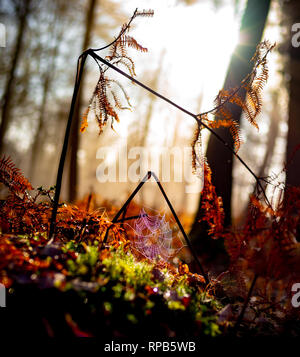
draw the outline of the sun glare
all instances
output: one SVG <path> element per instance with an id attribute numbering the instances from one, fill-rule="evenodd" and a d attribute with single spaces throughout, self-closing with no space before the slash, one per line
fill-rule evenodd
<path id="1" fill-rule="evenodd" d="M 191 6 L 176 5 L 174 1 L 159 2 L 155 1 L 138 1 L 134 0 L 125 2 L 130 6 L 126 10 L 138 8 L 154 8 L 154 17 L 146 21 L 137 22 L 134 31 L 135 37 L 150 50 L 147 54 L 136 57 L 137 77 L 143 81 L 141 75 L 145 70 L 154 71 L 160 62 L 160 57 L 164 51 L 163 70 L 158 91 L 162 93 L 187 109 L 194 112 L 211 108 L 214 98 L 222 87 L 231 55 L 238 41 L 239 23 L 239 17 L 235 16 L 232 4 L 225 4 L 216 9 L 208 2 L 200 1 Z M 152 123 L 156 130 L 155 136 L 158 138 L 165 134 L 165 130 L 161 130 L 163 124 L 161 118 L 173 115 L 172 108 L 166 104 L 165 106 L 160 106 L 159 115 L 153 115 Z M 201 108 L 199 108 L 199 96 L 202 96 Z M 193 121 L 187 120 L 192 125 Z"/>

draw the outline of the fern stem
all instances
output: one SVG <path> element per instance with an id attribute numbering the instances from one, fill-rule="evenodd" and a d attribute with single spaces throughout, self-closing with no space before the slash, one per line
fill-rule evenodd
<path id="1" fill-rule="evenodd" d="M 49 239 L 52 239 L 55 231 L 56 218 L 57 214 L 58 207 L 63 175 L 64 165 L 66 157 L 68 146 L 73 115 L 74 113 L 76 101 L 78 94 L 82 77 L 84 65 L 88 55 L 88 51 L 84 55 L 79 57 L 77 63 L 77 69 L 74 89 L 67 123 L 63 145 L 58 169 L 56 183 L 54 200 L 53 205 L 51 218 L 50 222 Z"/>
<path id="2" fill-rule="evenodd" d="M 136 15 L 138 8 L 136 8 L 133 14 L 125 28 L 120 32 L 120 33 L 112 42 L 107 45 L 106 45 L 103 47 L 95 49 L 91 49 L 87 51 L 93 51 L 93 52 L 97 51 L 101 51 L 111 46 L 119 40 L 123 34 L 127 31 Z"/>

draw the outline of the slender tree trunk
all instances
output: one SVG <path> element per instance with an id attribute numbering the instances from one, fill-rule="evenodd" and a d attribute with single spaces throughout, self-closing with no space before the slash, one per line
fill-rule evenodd
<path id="1" fill-rule="evenodd" d="M 63 34 L 62 30 L 57 33 L 56 39 L 56 43 L 52 50 L 51 50 L 49 55 L 51 58 L 50 60 L 51 62 L 47 72 L 44 77 L 43 84 L 43 94 L 38 121 L 38 125 L 37 130 L 34 137 L 31 152 L 30 174 L 32 181 L 35 177 L 35 174 L 37 163 L 39 159 L 42 147 L 41 142 L 42 144 L 44 134 L 45 120 L 45 115 L 49 92 L 51 87 L 55 70 L 55 65 L 58 48 Z"/>
<path id="2" fill-rule="evenodd" d="M 38 121 L 38 125 L 37 130 L 34 137 L 32 146 L 31 151 L 31 157 L 30 170 L 31 180 L 34 180 L 35 176 L 35 172 L 37 161 L 38 159 L 41 146 L 41 136 L 43 135 L 44 123 L 44 119 L 46 107 L 47 99 L 50 83 L 50 78 L 48 74 L 49 73 L 47 73 L 44 79 L 43 88 L 43 95 Z"/>
<path id="3" fill-rule="evenodd" d="M 270 119 L 270 123 L 268 135 L 268 139 L 266 145 L 266 149 L 264 157 L 258 173 L 258 177 L 267 177 L 274 152 L 277 137 L 278 137 L 280 118 L 279 114 L 280 110 L 278 100 L 278 95 L 274 93 L 272 103 L 273 106 Z M 236 222 L 235 221 L 236 226 L 242 226 L 245 222 L 247 215 L 248 211 L 251 206 L 250 201 L 248 203 L 240 214 Z M 261 184 L 265 191 L 267 186 L 266 182 L 262 181 Z M 243 190 L 242 186 L 240 190 Z"/>
<path id="4" fill-rule="evenodd" d="M 300 186 L 300 150 L 298 150 L 300 143 L 300 112 L 299 108 L 300 88 L 300 47 L 293 47 L 291 42 L 289 50 L 289 56 L 288 71 L 290 76 L 289 87 L 289 97 L 288 120 L 288 131 L 287 138 L 286 159 L 287 165 L 286 178 L 286 186 Z M 296 0 L 290 0 L 292 1 L 286 2 L 285 11 L 289 16 L 288 31 L 291 32 L 291 26 L 296 23 L 300 23 L 300 3 Z"/>
<path id="5" fill-rule="evenodd" d="M 30 4 L 31 0 L 27 0 L 19 9 L 16 9 L 16 12 L 19 12 L 19 21 L 17 35 L 16 39 L 15 48 L 13 52 L 10 70 L 8 75 L 5 90 L 3 95 L 2 104 L 2 108 L 0 130 L 0 153 L 2 153 L 4 148 L 4 140 L 6 132 L 7 132 L 11 109 L 12 100 L 14 85 L 15 75 L 19 57 L 22 48 L 22 44 L 26 27 L 26 21 L 28 16 L 30 12 Z"/>
<path id="6" fill-rule="evenodd" d="M 78 191 L 78 166 L 77 155 L 80 141 L 79 137 L 80 125 L 80 110 L 82 105 L 83 97 L 83 86 L 81 86 L 79 90 L 77 102 L 72 125 L 70 139 L 69 164 L 68 196 L 69 201 L 72 202 L 76 200 Z M 86 28 L 84 37 L 83 46 L 83 51 L 87 49 L 89 45 L 92 30 L 94 21 L 94 16 L 96 5 L 96 0 L 90 0 L 89 2 L 87 14 L 86 13 L 85 28 Z M 83 80 L 84 82 L 84 75 Z"/>
<path id="7" fill-rule="evenodd" d="M 247 5 L 242 20 L 240 31 L 239 42 L 233 54 L 232 55 L 224 85 L 224 90 L 238 86 L 242 80 L 252 70 L 252 65 L 250 61 L 262 36 L 270 5 L 270 0 L 248 0 Z M 229 150 L 225 150 L 223 145 L 215 136 L 211 135 L 209 140 L 206 154 L 208 162 L 212 171 L 213 184 L 215 185 L 217 194 L 222 197 L 225 214 L 225 225 L 231 224 L 231 206 L 232 184 L 233 156 Z M 216 130 L 219 135 L 227 142 L 232 145 L 233 141 L 228 129 L 221 128 Z M 193 226 L 191 232 L 191 236 L 198 236 L 202 225 L 198 222 L 199 216 L 198 212 Z M 237 106 L 232 106 L 232 116 L 235 121 L 240 122 L 241 113 L 241 108 Z M 245 97 L 245 93 L 241 93 L 241 97 Z"/>

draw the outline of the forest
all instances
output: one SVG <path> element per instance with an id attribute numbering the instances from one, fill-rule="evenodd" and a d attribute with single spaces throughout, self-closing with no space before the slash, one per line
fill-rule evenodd
<path id="1" fill-rule="evenodd" d="M 298 112 L 300 100 L 300 2 L 296 0 L 78 0 L 1 0 L 0 5 L 0 309 L 1 332 L 8 336 L 63 337 L 94 337 L 106 344 L 103 351 L 121 351 L 131 345 L 118 345 L 119 339 L 189 341 L 189 344 L 149 345 L 162 351 L 195 351 L 192 342 L 198 339 L 280 337 L 300 337 L 300 118 Z M 133 353 L 146 347 L 132 344 Z"/>

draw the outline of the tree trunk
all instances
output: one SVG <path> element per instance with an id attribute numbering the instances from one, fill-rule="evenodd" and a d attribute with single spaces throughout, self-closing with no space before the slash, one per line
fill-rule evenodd
<path id="1" fill-rule="evenodd" d="M 288 71 L 290 76 L 289 89 L 288 127 L 286 157 L 286 186 L 300 186 L 300 150 L 298 150 L 300 143 L 300 113 L 299 109 L 300 87 L 300 47 L 293 47 L 291 43 L 289 50 L 289 56 Z M 288 31 L 290 31 L 292 24 L 296 23 L 300 23 L 300 3 L 296 0 L 286 1 L 285 10 L 289 17 Z"/>
<path id="2" fill-rule="evenodd" d="M 43 86 L 43 95 L 38 121 L 38 125 L 36 133 L 35 133 L 31 149 L 31 155 L 30 172 L 29 170 L 32 183 L 35 177 L 35 173 L 37 164 L 37 160 L 38 160 L 41 147 L 41 141 L 44 129 L 44 117 L 45 113 L 48 94 L 49 89 L 50 85 L 50 78 L 48 74 L 46 74 L 44 79 Z"/>
<path id="3" fill-rule="evenodd" d="M 272 97 L 272 102 L 273 108 L 270 117 L 270 122 L 265 154 L 257 176 L 260 177 L 266 177 L 268 176 L 272 158 L 273 158 L 276 141 L 279 132 L 280 116 L 280 111 L 278 99 L 278 94 L 274 93 Z M 248 212 L 251 205 L 250 200 L 245 207 L 240 213 L 238 217 L 235 221 L 235 226 L 239 227 L 243 226 L 247 217 Z M 261 181 L 261 184 L 264 190 L 266 190 L 268 184 L 264 181 Z M 255 143 L 252 144 L 255 145 Z M 242 190 L 242 188 L 239 189 Z"/>
<path id="4" fill-rule="evenodd" d="M 41 153 L 42 147 L 41 143 L 43 142 L 45 122 L 45 116 L 48 99 L 49 92 L 51 88 L 52 82 L 54 77 L 55 69 L 56 57 L 58 52 L 58 48 L 63 34 L 63 28 L 57 32 L 55 40 L 55 44 L 53 48 L 49 52 L 49 59 L 50 63 L 47 71 L 44 76 L 43 81 L 43 94 L 38 121 L 38 125 L 37 130 L 34 137 L 32 146 L 31 151 L 31 157 L 30 170 L 31 180 L 33 181 L 35 177 L 36 166 L 39 159 Z M 54 14 L 57 15 L 57 13 Z"/>
<path id="5" fill-rule="evenodd" d="M 10 117 L 11 107 L 13 92 L 16 70 L 20 53 L 22 46 L 23 39 L 26 28 L 26 21 L 28 16 L 30 12 L 30 4 L 31 0 L 27 0 L 24 5 L 21 5 L 19 9 L 16 9 L 16 12 L 18 12 L 19 20 L 15 48 L 12 55 L 11 65 L 9 73 L 7 79 L 5 90 L 3 95 L 2 104 L 2 108 L 0 130 L 0 153 L 2 153 L 4 148 L 4 138 L 7 131 Z"/>
<path id="6" fill-rule="evenodd" d="M 79 141 L 80 121 L 80 111 L 83 99 L 83 86 L 81 86 L 79 90 L 77 102 L 74 115 L 73 120 L 70 137 L 69 165 L 68 195 L 69 202 L 75 201 L 77 197 L 78 187 L 78 166 L 77 155 L 79 147 L 80 139 Z M 86 30 L 84 35 L 83 48 L 82 46 L 83 51 L 87 49 L 89 45 L 92 30 L 94 21 L 94 16 L 96 5 L 96 0 L 90 0 L 86 17 L 85 26 Z M 84 84 L 84 74 L 82 82 Z"/>
<path id="7" fill-rule="evenodd" d="M 240 31 L 239 42 L 233 54 L 232 55 L 224 85 L 224 90 L 238 86 L 246 75 L 251 72 L 252 66 L 251 59 L 262 36 L 270 5 L 270 0 L 248 0 L 247 5 L 242 20 Z M 228 150 L 224 146 L 215 136 L 211 135 L 209 139 L 206 155 L 207 159 L 212 171 L 212 181 L 216 188 L 217 194 L 222 197 L 225 214 L 225 225 L 228 226 L 231 222 L 231 204 L 232 184 L 233 154 Z M 232 145 L 233 141 L 228 129 L 220 128 L 215 131 L 227 142 Z M 198 222 L 199 218 L 199 210 L 194 224 L 191 230 L 191 236 L 197 237 L 202 225 Z M 242 112 L 240 107 L 236 106 L 232 106 L 232 116 L 235 121 L 239 123 Z M 241 93 L 241 97 L 245 97 L 245 93 Z"/>

